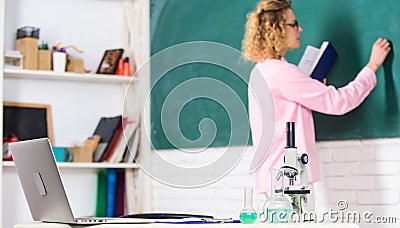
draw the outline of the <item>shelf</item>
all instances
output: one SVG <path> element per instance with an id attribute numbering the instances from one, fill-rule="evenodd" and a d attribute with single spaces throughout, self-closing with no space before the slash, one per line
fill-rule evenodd
<path id="1" fill-rule="evenodd" d="M 60 168 L 83 168 L 92 169 L 111 168 L 134 168 L 135 170 L 139 166 L 135 163 L 103 163 L 105 162 L 99 163 L 93 163 L 73 162 L 58 162 L 57 165 Z M 15 167 L 15 166 L 14 162 L 10 161 L 3 161 L 3 167 Z"/>
<path id="2" fill-rule="evenodd" d="M 107 83 L 112 83 L 127 84 L 131 81 L 136 82 L 140 81 L 140 79 L 136 77 L 135 78 L 123 76 L 110 75 L 98 74 L 86 74 L 66 72 L 64 73 L 56 73 L 52 71 L 34 70 L 28 70 L 7 68 L 4 71 L 4 77 L 7 78 L 28 79 L 45 80 L 51 80 L 74 81 L 90 82 Z"/>

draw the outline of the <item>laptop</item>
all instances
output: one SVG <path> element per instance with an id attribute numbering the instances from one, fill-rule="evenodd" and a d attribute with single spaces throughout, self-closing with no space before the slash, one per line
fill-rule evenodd
<path id="1" fill-rule="evenodd" d="M 150 223 L 155 222 L 151 219 L 131 218 L 99 218 L 91 217 L 75 218 L 73 215 L 55 160 L 50 142 L 47 138 L 36 139 L 17 142 L 9 144 L 10 149 L 25 196 L 27 200 L 32 217 L 35 221 L 52 222 L 71 224 L 107 224 L 114 223 L 118 224 L 127 223 L 131 224 L 142 223 Z"/>

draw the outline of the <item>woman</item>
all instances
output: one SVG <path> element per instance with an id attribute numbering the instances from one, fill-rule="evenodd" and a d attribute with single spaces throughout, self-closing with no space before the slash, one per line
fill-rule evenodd
<path id="1" fill-rule="evenodd" d="M 337 89 L 332 86 L 328 86 L 302 73 L 297 66 L 289 63 L 285 59 L 285 55 L 288 50 L 300 48 L 300 34 L 303 30 L 299 24 L 291 7 L 291 3 L 284 0 L 262 0 L 254 11 L 249 14 L 243 44 L 243 51 L 245 56 L 257 63 L 250 76 L 250 82 L 256 71 L 260 71 L 270 90 L 275 107 L 275 134 L 266 161 L 256 170 L 256 188 L 259 193 L 267 193 L 269 189 L 269 168 L 280 168 L 283 164 L 283 156 L 286 143 L 286 122 L 295 122 L 296 128 L 296 144 L 299 154 L 305 153 L 309 154 L 309 161 L 307 165 L 309 182 L 314 182 L 320 180 L 320 173 L 316 147 L 312 111 L 335 115 L 342 115 L 352 110 L 361 104 L 363 100 L 367 97 L 376 84 L 376 77 L 375 73 L 384 61 L 391 49 L 389 42 L 385 39 L 379 38 L 373 45 L 368 64 L 360 71 L 355 79 L 344 87 Z M 255 149 L 260 145 L 263 119 L 268 117 L 262 117 L 255 97 L 249 90 L 249 108 L 250 122 L 253 138 L 253 145 Z"/>

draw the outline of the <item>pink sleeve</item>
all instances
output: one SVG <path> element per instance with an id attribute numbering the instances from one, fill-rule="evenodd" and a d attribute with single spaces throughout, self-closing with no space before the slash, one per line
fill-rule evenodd
<path id="1" fill-rule="evenodd" d="M 249 113 L 250 129 L 251 127 L 253 146 L 258 146 L 260 141 L 262 129 L 262 121 L 261 110 L 259 106 L 259 102 L 257 100 L 253 91 L 252 92 L 249 86 L 248 97 L 248 109 Z"/>
<path id="2" fill-rule="evenodd" d="M 322 83 L 307 76 L 300 71 L 296 65 L 288 64 L 289 65 L 285 70 L 284 75 L 288 75 L 288 77 L 283 77 L 279 85 L 282 94 L 288 99 L 296 102 L 312 110 L 327 114 L 336 115 L 342 115 L 352 110 L 361 104 L 364 99 L 368 96 L 376 84 L 376 76 L 373 70 L 368 67 L 364 67 L 359 73 L 355 79 L 347 85 L 338 89 L 333 86 L 327 86 Z"/>

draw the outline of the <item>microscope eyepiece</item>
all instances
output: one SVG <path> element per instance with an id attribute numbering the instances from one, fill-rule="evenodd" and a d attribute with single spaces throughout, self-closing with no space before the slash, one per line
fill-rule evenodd
<path id="1" fill-rule="evenodd" d="M 295 123 L 293 122 L 287 122 L 286 125 L 287 142 L 287 147 L 285 148 L 295 148 Z"/>

